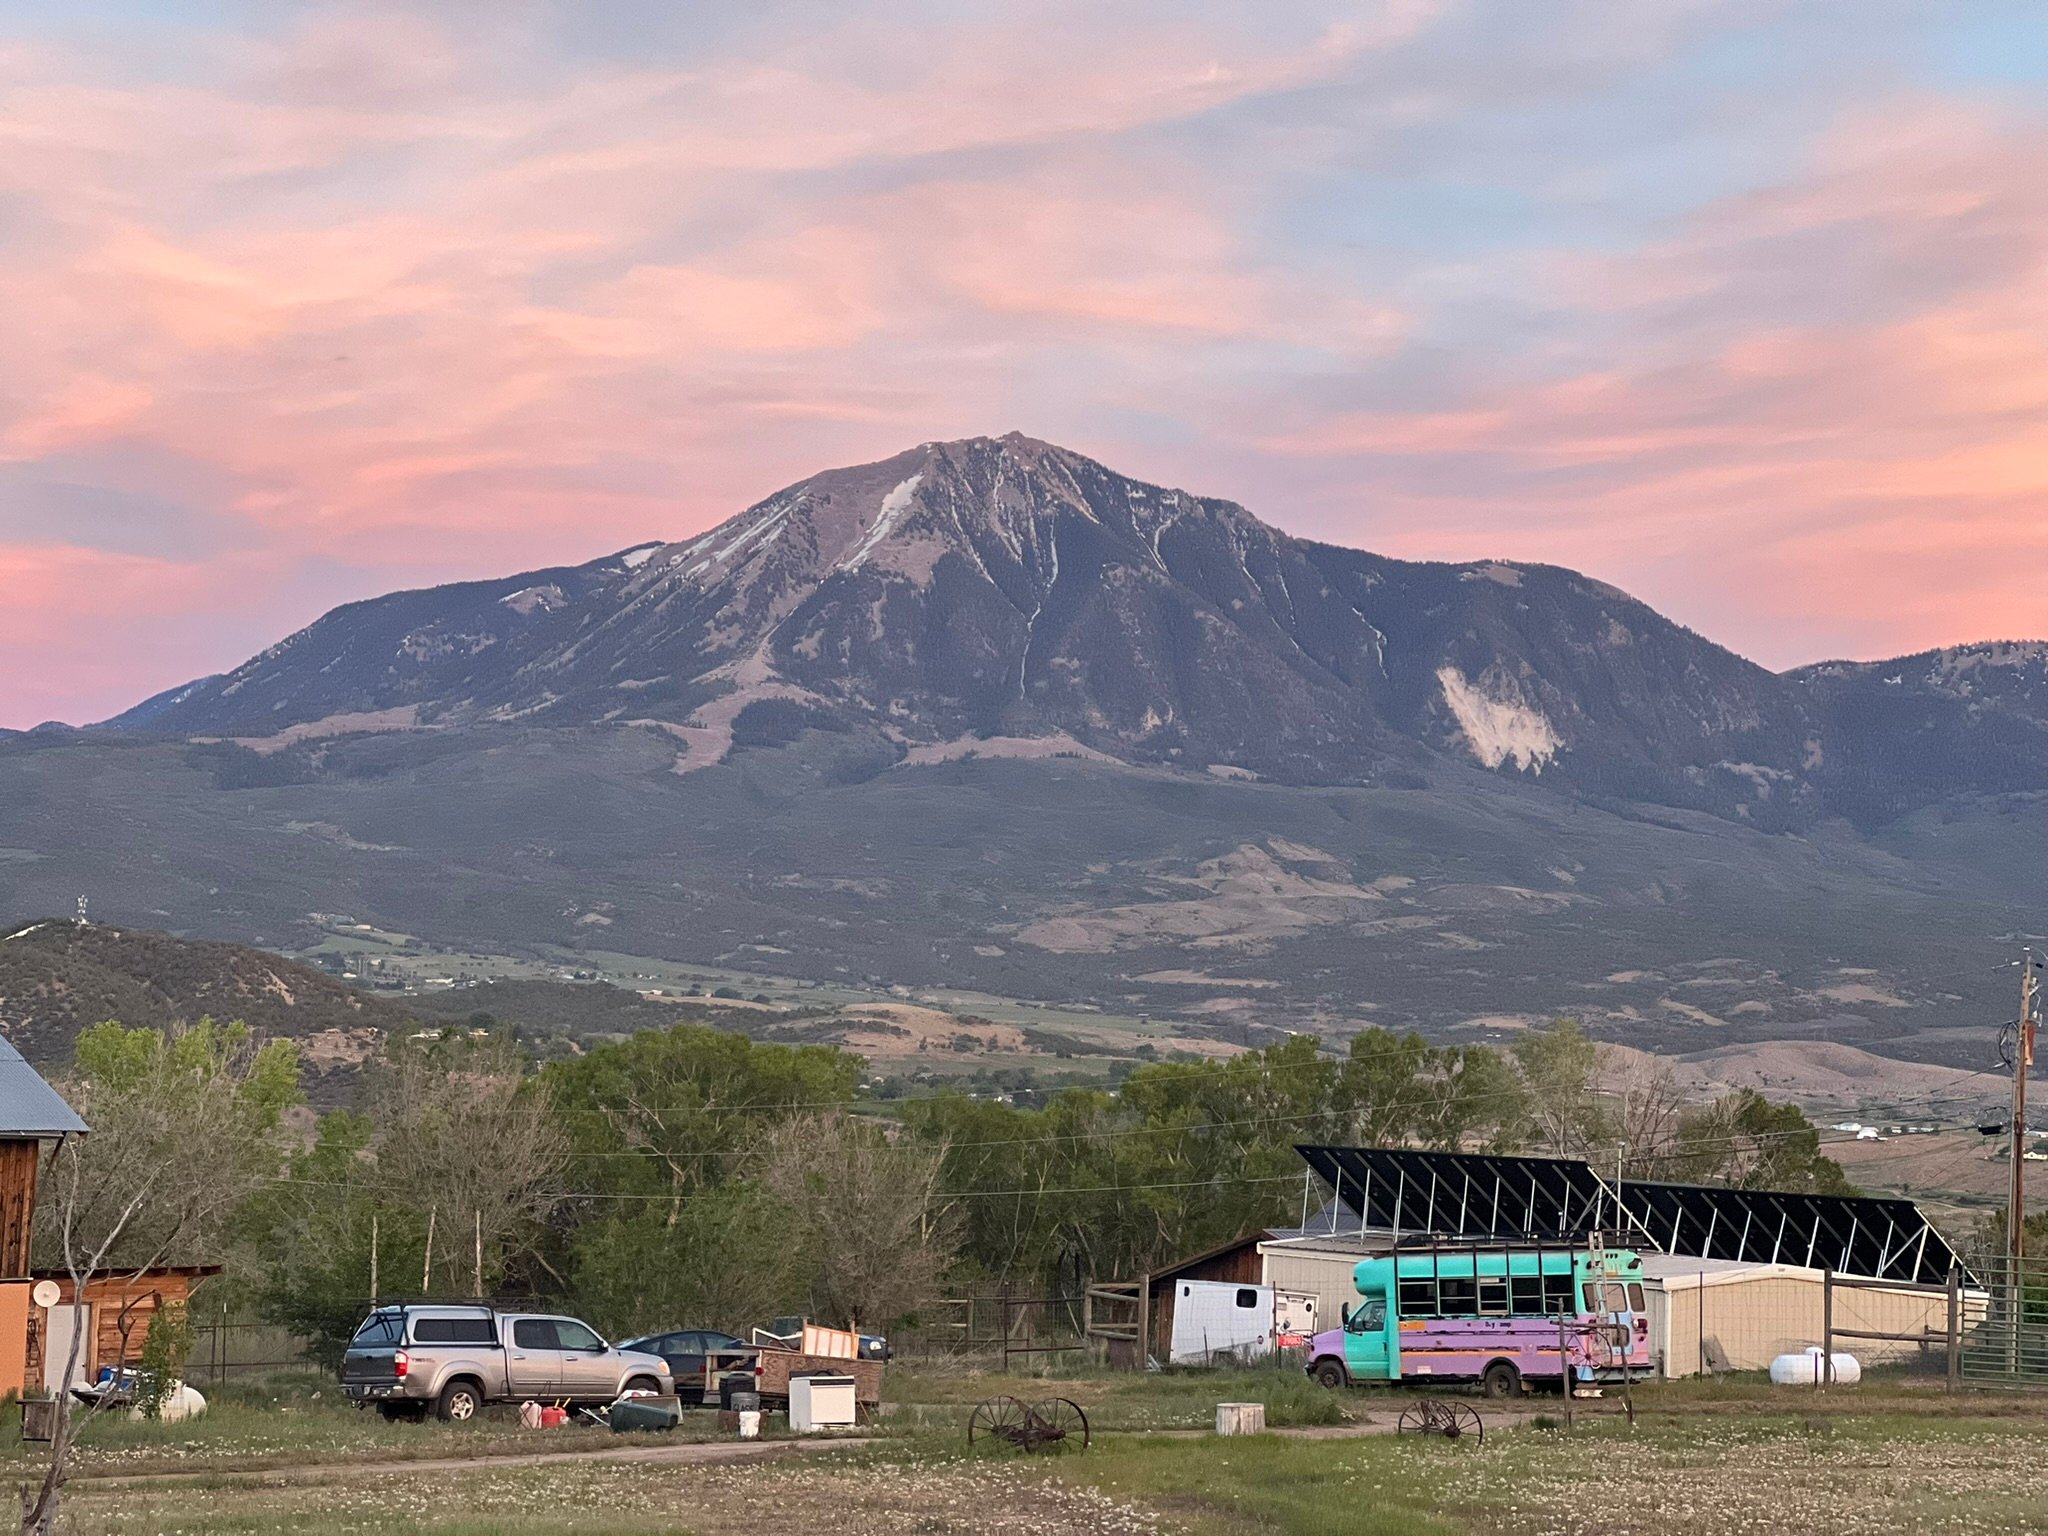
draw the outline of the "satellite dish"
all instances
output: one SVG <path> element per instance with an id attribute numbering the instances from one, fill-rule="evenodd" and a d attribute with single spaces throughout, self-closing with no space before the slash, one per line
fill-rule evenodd
<path id="1" fill-rule="evenodd" d="M 62 1293 L 58 1284 L 52 1280 L 46 1279 L 36 1283 L 31 1292 L 32 1301 L 40 1308 L 47 1309 L 54 1307 L 60 1302 Z"/>

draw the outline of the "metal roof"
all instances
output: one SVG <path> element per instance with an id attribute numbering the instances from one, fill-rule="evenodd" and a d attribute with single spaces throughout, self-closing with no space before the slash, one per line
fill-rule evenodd
<path id="1" fill-rule="evenodd" d="M 1824 1268 L 1873 1278 L 1942 1283 L 1959 1258 L 1913 1202 L 1906 1199 L 1730 1189 L 1634 1180 L 1612 1181 L 1581 1160 L 1432 1152 L 1397 1149 L 1302 1145 L 1296 1150 L 1366 1224 L 1400 1233 L 1511 1239 L 1574 1237 L 1601 1230 L 1610 1241 L 1647 1251 L 1733 1261 Z"/>
<path id="2" fill-rule="evenodd" d="M 50 1138 L 86 1132 L 89 1128 L 45 1079 L 5 1040 L 0 1038 L 0 1138 Z"/>

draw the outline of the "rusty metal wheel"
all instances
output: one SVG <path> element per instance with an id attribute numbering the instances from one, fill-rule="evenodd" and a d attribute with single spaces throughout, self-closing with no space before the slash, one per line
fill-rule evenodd
<path id="1" fill-rule="evenodd" d="M 1032 1414 L 1020 1400 L 1009 1396 L 1001 1396 L 982 1401 L 972 1410 L 967 1423 L 967 1438 L 970 1445 L 992 1441 L 1012 1449 L 1025 1449 Z"/>
<path id="2" fill-rule="evenodd" d="M 1476 1447 L 1483 1444 L 1484 1424 L 1478 1412 L 1466 1403 L 1435 1399 L 1425 1399 L 1404 1409 L 1397 1421 L 1397 1434 L 1429 1435 Z"/>
<path id="3" fill-rule="evenodd" d="M 1032 1407 L 1033 1432 L 1032 1441 L 1026 1448 L 1056 1451 L 1088 1448 L 1090 1441 L 1089 1423 L 1084 1410 L 1072 1400 L 1062 1398 L 1043 1401 Z"/>

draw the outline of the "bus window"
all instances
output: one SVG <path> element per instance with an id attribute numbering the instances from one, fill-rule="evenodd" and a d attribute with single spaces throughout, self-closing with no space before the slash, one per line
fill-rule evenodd
<path id="1" fill-rule="evenodd" d="M 1645 1304 L 1643 1286 L 1638 1282 L 1631 1282 L 1628 1286 L 1629 1305 L 1632 1312 L 1641 1313 L 1645 1311 Z"/>
<path id="2" fill-rule="evenodd" d="M 1511 1313 L 1516 1316 L 1540 1316 L 1546 1313 L 1541 1276 L 1534 1275 L 1517 1275 L 1510 1278 Z"/>
<path id="3" fill-rule="evenodd" d="M 1606 1311 L 1610 1313 L 1620 1313 L 1629 1310 L 1626 1287 L 1618 1283 L 1608 1283 L 1605 1288 Z"/>
<path id="4" fill-rule="evenodd" d="M 1384 1300 L 1372 1299 L 1363 1303 L 1349 1315 L 1345 1323 L 1345 1331 L 1357 1334 L 1377 1334 L 1384 1329 L 1386 1318 L 1386 1308 Z"/>
<path id="5" fill-rule="evenodd" d="M 1573 1287 L 1570 1273 L 1559 1272 L 1543 1275 L 1544 1311 L 1549 1314 L 1561 1314 L 1573 1311 L 1572 1300 Z"/>
<path id="6" fill-rule="evenodd" d="M 1398 1299 L 1400 1314 L 1405 1317 L 1423 1317 L 1437 1315 L 1436 1281 L 1433 1276 L 1400 1278 L 1398 1289 Z"/>
<path id="7" fill-rule="evenodd" d="M 1439 1276 L 1440 1309 L 1444 1316 L 1471 1316 L 1477 1312 L 1477 1285 L 1472 1277 Z"/>
<path id="8" fill-rule="evenodd" d="M 1478 1313 L 1483 1316 L 1504 1316 L 1509 1314 L 1509 1286 L 1506 1276 L 1491 1277 L 1483 1276 L 1478 1278 Z"/>
<path id="9" fill-rule="evenodd" d="M 1594 1283 L 1588 1282 L 1582 1285 L 1581 1292 L 1584 1312 L 1590 1314 L 1599 1311 L 1598 1289 Z"/>

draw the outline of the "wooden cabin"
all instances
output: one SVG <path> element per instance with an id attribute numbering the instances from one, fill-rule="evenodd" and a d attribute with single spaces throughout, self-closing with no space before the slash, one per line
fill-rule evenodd
<path id="1" fill-rule="evenodd" d="M 71 1378 L 75 1385 L 95 1382 L 102 1368 L 132 1368 L 137 1362 L 153 1316 L 163 1306 L 185 1304 L 198 1282 L 220 1272 L 220 1265 L 159 1266 L 140 1272 L 124 1269 L 99 1271 L 87 1277 L 84 1291 L 86 1338 Z M 54 1286 L 58 1296 L 50 1307 L 28 1307 L 25 1377 L 31 1384 L 54 1390 L 65 1368 L 78 1313 L 74 1305 L 76 1290 L 70 1274 L 60 1270 L 37 1271 L 34 1279 Z M 12 1327 L 12 1319 L 0 1311 L 0 1330 Z"/>
<path id="2" fill-rule="evenodd" d="M 30 1248 L 40 1160 L 44 1144 L 87 1132 L 88 1126 L 12 1045 L 0 1038 L 0 1393 L 20 1392 L 30 1384 L 28 1365 L 31 1331 L 47 1338 L 47 1327 L 39 1328 L 32 1294 L 35 1278 L 30 1271 Z"/>

